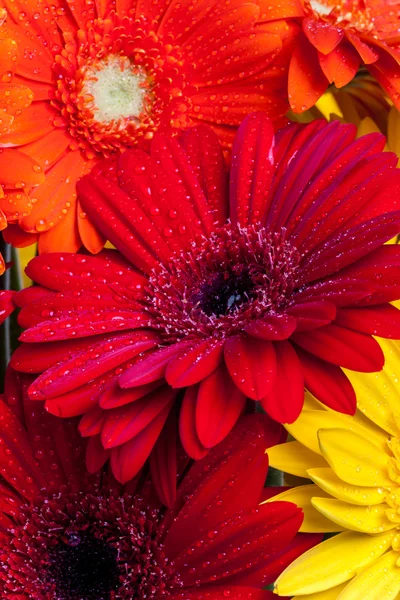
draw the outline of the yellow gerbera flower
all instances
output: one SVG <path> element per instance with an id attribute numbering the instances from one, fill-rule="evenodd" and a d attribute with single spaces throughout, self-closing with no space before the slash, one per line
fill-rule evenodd
<path id="1" fill-rule="evenodd" d="M 384 370 L 377 374 L 347 373 L 357 393 L 358 409 L 354 417 L 334 413 L 309 396 L 304 410 L 298 420 L 286 428 L 296 440 L 268 449 L 271 465 L 294 475 L 308 478 L 313 482 L 284 492 L 271 500 L 286 500 L 294 502 L 304 509 L 305 515 L 302 531 L 339 533 L 318 545 L 291 564 L 277 580 L 275 591 L 278 595 L 299 597 L 304 600 L 400 600 L 400 347 L 399 343 L 384 340 L 382 344 L 386 360 Z"/>

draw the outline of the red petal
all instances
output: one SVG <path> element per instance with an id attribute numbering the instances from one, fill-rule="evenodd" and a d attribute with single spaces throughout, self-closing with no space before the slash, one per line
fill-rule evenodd
<path id="1" fill-rule="evenodd" d="M 230 217 L 233 223 L 238 223 L 243 226 L 253 222 L 262 222 L 268 206 L 269 189 L 273 174 L 273 155 L 272 150 L 274 142 L 274 134 L 272 125 L 265 113 L 253 113 L 244 120 L 237 133 L 232 150 L 232 162 L 230 178 Z"/>
<path id="2" fill-rule="evenodd" d="M 129 388 L 144 385 L 152 382 L 164 377 L 165 371 L 168 364 L 171 359 L 183 351 L 187 347 L 191 347 L 192 341 L 184 341 L 179 343 L 157 349 L 146 354 L 139 358 L 131 368 L 126 371 L 119 379 L 119 385 L 123 388 Z"/>
<path id="3" fill-rule="evenodd" d="M 384 304 L 371 307 L 359 308 L 349 308 L 339 310 L 335 321 L 338 325 L 364 333 L 392 339 L 400 339 L 400 312 L 395 306 L 388 304 Z"/>
<path id="4" fill-rule="evenodd" d="M 258 400 L 267 394 L 273 386 L 276 373 L 276 358 L 273 344 L 245 336 L 235 336 L 228 339 L 225 345 L 224 349 L 226 365 L 233 380 L 238 388 L 247 396 L 255 400 Z"/>
<path id="5" fill-rule="evenodd" d="M 0 291 L 0 324 L 12 313 L 15 307 L 12 301 L 14 295 L 14 291 L 6 291 L 2 290 L 4 291 Z"/>
<path id="6" fill-rule="evenodd" d="M 274 343 L 277 362 L 277 371 L 274 388 L 260 401 L 264 409 L 272 418 L 281 423 L 291 423 L 295 421 L 299 415 L 303 406 L 304 400 L 304 380 L 302 368 L 296 352 L 291 344 L 286 341 Z"/>
<path id="7" fill-rule="evenodd" d="M 278 314 L 276 315 L 267 315 L 260 319 L 251 322 L 244 328 L 247 333 L 256 338 L 259 338 L 265 340 L 283 340 L 289 338 L 290 336 L 296 328 L 296 319 L 286 314 Z"/>
<path id="8" fill-rule="evenodd" d="M 109 457 L 109 451 L 105 450 L 102 445 L 99 436 L 92 436 L 88 441 L 86 453 L 86 465 L 88 472 L 92 474 L 95 473 L 104 466 Z"/>
<path id="9" fill-rule="evenodd" d="M 379 371 L 383 368 L 384 362 L 384 355 L 377 341 L 371 336 L 356 332 L 339 326 L 335 324 L 331 324 L 309 332 L 294 334 L 292 339 L 303 348 L 312 354 L 335 365 L 361 372 L 372 372 Z"/>
<path id="10" fill-rule="evenodd" d="M 312 302 L 294 305 L 288 308 L 287 313 L 296 318 L 296 332 L 318 328 L 329 323 L 335 319 L 336 315 L 336 307 L 332 302 L 326 301 L 321 301 L 319 302 Z"/>
<path id="11" fill-rule="evenodd" d="M 233 600 L 275 600 L 275 595 L 269 591 L 255 589 L 254 587 L 240 586 L 234 584 L 230 585 L 216 586 L 206 586 L 201 589 L 196 589 L 192 587 L 183 591 L 173 593 L 170 600 L 226 600 L 227 597 Z"/>
<path id="12" fill-rule="evenodd" d="M 150 469 L 152 481 L 163 504 L 170 508 L 174 506 L 176 495 L 177 469 L 177 452 L 176 454 L 177 434 L 176 411 L 172 410 L 162 432 L 159 437 L 150 456 Z"/>
<path id="13" fill-rule="evenodd" d="M 196 427 L 196 409 L 198 393 L 198 386 L 191 386 L 186 391 L 182 403 L 180 414 L 179 424 L 180 438 L 184 449 L 191 458 L 198 460 L 204 457 L 209 451 L 209 450 L 202 445 L 198 437 Z"/>
<path id="14" fill-rule="evenodd" d="M 302 365 L 304 376 L 305 386 L 318 400 L 334 410 L 347 414 L 354 414 L 356 410 L 356 394 L 348 378 L 339 367 L 326 362 L 304 351 L 300 348 L 296 349 Z"/>
<path id="15" fill-rule="evenodd" d="M 56 365 L 45 372 L 33 383 L 30 389 L 30 399 L 44 399 L 54 397 L 75 389 L 106 372 L 120 365 L 129 359 L 157 344 L 157 339 L 154 334 L 143 332 L 133 333 L 110 337 L 92 345 L 88 344 L 87 349 L 80 352 L 64 362 Z"/>
<path id="16" fill-rule="evenodd" d="M 163 428 L 169 413 L 170 407 L 166 406 L 164 410 L 144 429 L 130 441 L 118 447 L 111 450 L 110 457 L 111 466 L 114 477 L 122 484 L 126 483 L 136 475 L 143 466 L 150 454 Z"/>
<path id="17" fill-rule="evenodd" d="M 153 392 L 147 396 L 129 405 L 112 410 L 106 411 L 104 423 L 101 430 L 101 439 L 103 446 L 107 449 L 122 445 L 135 437 L 153 421 L 157 418 L 157 416 L 167 408 L 170 409 L 176 398 L 176 392 L 164 385 L 163 387 Z"/>
<path id="18" fill-rule="evenodd" d="M 264 450 L 271 443 L 277 443 L 279 438 L 275 431 L 271 440 L 268 429 L 270 422 L 266 416 L 261 414 L 243 417 L 228 437 L 220 444 L 211 450 L 204 459 L 196 461 L 178 488 L 177 499 L 173 510 L 166 514 L 164 523 L 167 533 L 164 543 L 166 554 L 172 559 L 202 534 L 212 530 L 221 523 L 221 507 L 223 507 L 223 518 L 229 518 L 238 511 L 255 507 L 259 501 L 266 477 L 268 457 Z"/>
<path id="19" fill-rule="evenodd" d="M 207 340 L 202 341 L 173 358 L 169 362 L 165 373 L 165 377 L 168 383 L 174 388 L 191 386 L 203 380 L 218 367 L 222 360 L 223 354 L 223 341 L 210 338 L 205 339 Z"/>
<path id="20" fill-rule="evenodd" d="M 198 436 L 200 441 L 206 448 L 210 448 L 221 442 L 232 429 L 236 423 L 245 405 L 245 396 L 236 386 L 232 380 L 225 365 L 222 365 L 205 379 L 201 383 L 199 390 L 196 409 L 196 427 Z"/>
<path id="21" fill-rule="evenodd" d="M 99 397 L 98 401 L 101 408 L 106 409 L 113 409 L 130 403 L 142 398 L 163 384 L 163 380 L 159 380 L 154 382 L 126 390 L 120 388 L 117 378 L 115 378 Z"/>
<path id="22" fill-rule="evenodd" d="M 313 18 L 306 17 L 302 23 L 303 30 L 310 43 L 318 50 L 322 53 L 326 55 L 332 52 L 340 43 L 344 35 L 344 30 L 328 23 L 322 21 L 318 21 Z"/>

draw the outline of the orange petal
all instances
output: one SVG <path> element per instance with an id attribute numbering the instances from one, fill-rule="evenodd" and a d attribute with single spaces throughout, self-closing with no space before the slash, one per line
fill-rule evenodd
<path id="1" fill-rule="evenodd" d="M 312 107 L 326 89 L 329 83 L 322 71 L 318 61 L 317 51 L 303 35 L 298 37 L 293 53 L 289 68 L 289 81 L 288 85 L 289 99 L 292 110 L 296 113 L 300 113 Z"/>
<path id="2" fill-rule="evenodd" d="M 0 80 L 5 81 L 5 82 L 10 81 L 12 73 L 14 73 L 16 67 L 18 55 L 18 47 L 16 41 L 10 38 L 5 39 L 0 39 Z"/>
<path id="3" fill-rule="evenodd" d="M 7 133 L 2 136 L 0 145 L 5 146 L 10 145 L 17 146 L 27 144 L 36 140 L 45 135 L 54 129 L 53 121 L 56 114 L 55 110 L 52 108 L 48 102 L 36 102 L 27 108 L 14 120 Z"/>
<path id="4" fill-rule="evenodd" d="M 7 220 L 5 214 L 0 210 L 0 231 L 6 229 L 7 225 Z"/>
<path id="5" fill-rule="evenodd" d="M 34 159 L 15 149 L 0 148 L 0 183 L 6 188 L 23 188 L 38 185 L 44 182 L 45 176 L 42 169 Z"/>
<path id="6" fill-rule="evenodd" d="M 301 2 L 298 0 L 258 0 L 258 4 L 260 8 L 260 14 L 258 22 L 271 21 L 281 19 L 303 17 L 304 13 Z"/>
<path id="7" fill-rule="evenodd" d="M 104 246 L 106 240 L 97 230 L 89 218 L 86 214 L 82 209 L 78 200 L 78 209 L 77 220 L 79 231 L 80 236 L 82 243 L 89 252 L 93 254 L 96 254 L 101 251 Z"/>
<path id="8" fill-rule="evenodd" d="M 319 51 L 323 54 L 328 54 L 336 48 L 343 38 L 344 34 L 344 30 L 340 28 L 324 22 L 321 22 L 312 18 L 305 18 L 302 24 L 303 30 L 310 43 Z"/>
<path id="9" fill-rule="evenodd" d="M 9 18 L 0 28 L 0 40 L 8 39 L 16 43 L 20 51 L 15 67 L 15 71 L 19 74 L 33 80 L 45 82 L 53 84 L 53 76 L 52 65 L 54 60 L 52 54 L 40 40 L 39 36 L 35 32 L 28 28 L 19 26 Z M 0 55 L 0 72 L 3 71 L 3 55 Z M 9 62 L 8 55 L 5 60 L 5 64 Z"/>
<path id="10" fill-rule="evenodd" d="M 9 224 L 3 233 L 3 237 L 6 243 L 10 244 L 18 248 L 26 247 L 37 242 L 38 238 L 38 235 L 28 233 L 22 230 L 18 224 Z"/>
<path id="11" fill-rule="evenodd" d="M 35 141 L 25 145 L 21 149 L 22 152 L 41 164 L 46 171 L 57 162 L 59 161 L 66 152 L 71 141 L 71 139 L 66 131 L 62 129 L 52 129 L 54 130 Z"/>
<path id="12" fill-rule="evenodd" d="M 0 275 L 4 274 L 5 270 L 6 270 L 5 263 L 3 256 L 0 253 Z"/>
<path id="13" fill-rule="evenodd" d="M 76 151 L 69 151 L 60 161 L 56 163 L 46 175 L 45 182 L 41 185 L 34 189 L 31 195 L 33 206 L 31 214 L 20 221 L 21 227 L 26 231 L 33 233 L 41 233 L 53 228 L 71 212 L 76 216 L 76 181 L 84 174 L 87 160 L 82 156 L 79 150 Z"/>
<path id="14" fill-rule="evenodd" d="M 319 62 L 322 69 L 329 82 L 334 84 L 339 88 L 347 84 L 353 79 L 357 72 L 360 64 L 360 59 L 354 48 L 348 44 L 342 43 L 333 51 L 329 55 L 319 54 Z"/>
<path id="15" fill-rule="evenodd" d="M 23 190 L 6 192 L 3 198 L 0 199 L 0 210 L 2 210 L 8 221 L 15 221 L 30 213 L 32 206 L 30 198 Z"/>
<path id="16" fill-rule="evenodd" d="M 77 252 L 81 246 L 81 242 L 77 225 L 76 210 L 76 199 L 72 204 L 71 208 L 68 213 L 57 226 L 50 230 L 40 234 L 38 246 L 39 254 L 42 254 L 52 252 Z"/>
<path id="17" fill-rule="evenodd" d="M 29 106 L 33 99 L 33 93 L 28 87 L 12 84 L 0 83 L 0 111 L 5 112 L 14 116 L 18 114 Z"/>
<path id="18" fill-rule="evenodd" d="M 358 36 L 349 31 L 346 31 L 346 35 L 348 39 L 354 47 L 360 56 L 362 60 L 365 64 L 372 64 L 376 62 L 379 58 L 379 54 L 369 45 L 360 40 Z"/>
<path id="19" fill-rule="evenodd" d="M 16 74 L 13 78 L 13 83 L 15 84 L 22 85 L 29 88 L 33 94 L 35 101 L 48 100 L 52 99 L 52 91 L 54 90 L 54 86 L 46 83 L 34 81 L 32 80 Z"/>

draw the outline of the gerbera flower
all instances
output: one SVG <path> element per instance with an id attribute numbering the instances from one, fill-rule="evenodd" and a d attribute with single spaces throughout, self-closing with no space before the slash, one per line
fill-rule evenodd
<path id="1" fill-rule="evenodd" d="M 400 40 L 399 36 L 400 16 L 400 2 L 396 0 L 340 0 L 297 0 L 285 3 L 277 2 L 273 10 L 282 18 L 292 18 L 300 24 L 301 28 L 290 63 L 288 89 L 290 103 L 294 112 L 301 112 L 311 107 L 332 82 L 338 88 L 346 85 L 354 78 L 361 64 L 365 66 L 390 96 L 396 105 L 400 107 Z"/>
<path id="2" fill-rule="evenodd" d="M 167 126 L 179 130 L 203 121 L 213 124 L 224 144 L 230 146 L 235 128 L 251 110 L 264 109 L 274 118 L 282 116 L 287 108 L 286 89 L 287 55 L 274 62 L 291 30 L 281 21 L 256 25 L 260 10 L 257 2 L 205 0 L 194 5 L 192 0 L 154 2 L 138 0 L 97 3 L 86 0 L 78 4 L 61 0 L 56 6 L 48 0 L 26 2 L 22 8 L 4 1 L 9 16 L 0 31 L 0 43 L 20 46 L 13 83 L 6 86 L 7 93 L 17 85 L 33 95 L 33 103 L 11 122 L 0 137 L 0 146 L 14 146 L 10 164 L 20 151 L 38 161 L 46 171 L 46 181 L 25 199 L 17 227 L 8 236 L 16 246 L 39 238 L 39 251 L 75 251 L 83 244 L 92 252 L 100 251 L 104 241 L 77 202 L 75 188 L 76 181 L 100 160 L 139 143 L 147 144 L 156 130 Z M 0 48 L 0 68 L 9 67 L 9 54 Z"/>
<path id="3" fill-rule="evenodd" d="M 211 130 L 202 127 L 186 132 L 181 141 L 164 135 L 155 135 L 149 155 L 139 150 L 128 151 L 81 180 L 79 188 L 85 211 L 119 251 L 104 251 L 96 257 L 60 253 L 37 257 L 30 262 L 26 272 L 38 285 L 17 295 L 24 343 L 14 355 L 11 363 L 16 370 L 41 374 L 30 388 L 30 398 L 45 401 L 48 411 L 64 417 L 84 414 L 79 426 L 82 435 L 92 437 L 89 464 L 106 460 L 109 450 L 115 477 L 123 481 L 133 476 L 150 453 L 174 404 L 180 407 L 180 435 L 187 454 L 197 459 L 226 437 L 245 407 L 246 398 L 257 400 L 274 420 L 293 423 L 303 407 L 304 385 L 324 403 L 341 412 L 353 413 L 356 406 L 354 391 L 341 366 L 361 372 L 380 371 L 385 357 L 373 336 L 400 336 L 399 311 L 387 303 L 400 296 L 400 248 L 381 245 L 400 231 L 400 213 L 396 211 L 400 182 L 394 154 L 380 152 L 386 140 L 378 133 L 355 141 L 355 127 L 319 121 L 306 126 L 292 124 L 274 136 L 269 119 L 261 113 L 247 117 L 235 140 L 228 195 L 221 147 Z M 167 434 L 159 447 L 163 457 L 173 438 Z"/>
<path id="4" fill-rule="evenodd" d="M 273 594 L 261 588 L 273 581 L 288 563 L 318 540 L 318 536 L 296 535 L 302 520 L 302 511 L 292 504 L 283 502 L 260 506 L 268 461 L 264 448 L 269 439 L 262 422 L 254 415 L 243 419 L 221 446 L 189 469 L 180 480 L 176 504 L 168 511 L 157 500 L 151 485 L 146 479 L 137 480 L 124 489 L 104 473 L 89 477 L 85 472 L 81 441 L 72 422 L 59 420 L 45 413 L 38 405 L 14 395 L 10 398 L 14 412 L 19 412 L 26 425 L 22 424 L 4 402 L 0 401 L 1 469 L 1 486 L 0 490 L 1 548 L 0 589 L 2 599 L 69 600 L 167 599 L 174 600 L 222 600 L 228 597 L 234 600 L 268 600 Z"/>
<path id="5" fill-rule="evenodd" d="M 386 362 L 383 372 L 375 375 L 348 373 L 357 392 L 358 410 L 353 417 L 336 414 L 326 410 L 311 398 L 307 399 L 307 408 L 296 423 L 287 428 L 296 440 L 268 450 L 271 464 L 297 475 L 310 478 L 314 483 L 277 495 L 276 499 L 296 502 L 305 509 L 304 531 L 340 532 L 294 562 L 277 580 L 276 591 L 279 595 L 289 595 L 302 600 L 338 599 L 343 600 L 393 600 L 400 596 L 400 535 L 399 516 L 400 498 L 399 457 L 400 439 L 399 416 L 400 399 L 398 382 L 400 361 L 400 346 L 397 342 L 382 341 Z"/>

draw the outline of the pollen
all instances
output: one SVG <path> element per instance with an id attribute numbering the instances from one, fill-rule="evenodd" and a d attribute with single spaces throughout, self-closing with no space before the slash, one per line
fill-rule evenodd
<path id="1" fill-rule="evenodd" d="M 135 69 L 128 57 L 109 56 L 99 64 L 88 69 L 82 91 L 93 98 L 90 108 L 92 109 L 96 121 L 105 123 L 118 122 L 128 120 L 140 122 L 140 117 L 145 109 L 146 89 L 146 75 Z"/>

